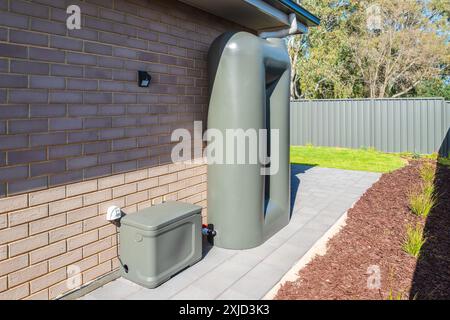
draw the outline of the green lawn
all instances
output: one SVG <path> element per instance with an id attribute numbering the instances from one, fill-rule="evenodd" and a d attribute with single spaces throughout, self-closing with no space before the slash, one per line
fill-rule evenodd
<path id="1" fill-rule="evenodd" d="M 407 161 L 399 154 L 391 154 L 379 152 L 371 149 L 350 149 L 327 147 L 301 146 L 291 146 L 291 163 L 298 164 L 303 164 L 315 166 L 353 170 L 377 172 L 385 173 L 393 171 L 406 165 Z"/>

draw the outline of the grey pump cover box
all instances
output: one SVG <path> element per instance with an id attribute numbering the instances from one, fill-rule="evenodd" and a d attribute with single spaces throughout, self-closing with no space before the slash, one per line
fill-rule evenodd
<path id="1" fill-rule="evenodd" d="M 202 254 L 201 223 L 201 206 L 178 202 L 166 202 L 123 217 L 121 221 L 120 234 L 120 247 L 121 273 L 124 278 L 148 288 L 154 288 L 166 281 L 172 276 L 181 270 L 200 261 Z"/>

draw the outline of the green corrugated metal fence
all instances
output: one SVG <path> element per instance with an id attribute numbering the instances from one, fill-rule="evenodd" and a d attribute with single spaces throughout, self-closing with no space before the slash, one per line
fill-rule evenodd
<path id="1" fill-rule="evenodd" d="M 303 145 L 311 143 L 316 146 L 328 146 L 354 148 L 371 147 L 384 152 L 411 152 L 429 154 L 438 151 L 447 156 L 450 149 L 450 103 L 440 99 L 424 99 L 363 99 L 341 100 L 304 100 L 291 102 L 291 145 Z"/>

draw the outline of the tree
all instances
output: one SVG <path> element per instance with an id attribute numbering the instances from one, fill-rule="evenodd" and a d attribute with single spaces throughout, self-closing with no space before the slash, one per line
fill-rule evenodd
<path id="1" fill-rule="evenodd" d="M 426 12 L 426 1 L 398 0 L 400 1 L 380 0 L 376 4 L 366 1 L 362 1 L 361 8 L 352 18 L 355 28 L 350 37 L 349 41 L 355 62 L 359 69 L 360 74 L 365 87 L 365 95 L 372 98 L 397 97 L 405 95 L 423 81 L 439 77 L 442 69 L 442 63 L 448 60 L 448 45 L 445 38 L 447 35 L 440 34 L 441 24 L 435 23 Z M 371 5 L 379 9 L 379 25 L 377 29 L 369 28 L 367 24 L 368 20 L 367 9 L 371 9 Z"/>
<path id="2" fill-rule="evenodd" d="M 294 49 L 290 46 L 294 74 L 293 97 L 311 98 L 398 97 L 417 91 L 413 90 L 422 83 L 431 79 L 441 79 L 446 76 L 450 59 L 449 40 L 449 22 L 450 2 L 446 0 L 400 0 L 396 1 L 386 0 L 371 1 L 365 0 L 358 1 L 346 0 L 304 0 L 301 4 L 320 16 L 322 23 L 318 28 L 312 28 L 310 34 L 288 42 L 300 44 L 297 56 L 293 55 Z"/>

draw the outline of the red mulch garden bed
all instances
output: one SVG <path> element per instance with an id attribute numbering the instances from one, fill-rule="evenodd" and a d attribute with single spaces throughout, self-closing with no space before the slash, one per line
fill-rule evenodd
<path id="1" fill-rule="evenodd" d="M 328 242 L 328 250 L 324 256 L 318 256 L 299 272 L 300 278 L 293 282 L 288 282 L 281 287 L 275 299 L 390 299 L 450 299 L 450 168 L 438 165 L 436 172 L 435 187 L 440 200 L 426 220 L 415 216 L 408 207 L 408 194 L 420 185 L 419 169 L 422 161 L 411 161 L 409 165 L 392 173 L 385 174 L 369 189 L 349 212 L 346 226 Z M 421 251 L 419 260 L 402 251 L 407 225 L 415 226 L 416 223 L 423 223 L 427 240 Z M 380 284 L 378 288 L 368 287 L 368 280 L 373 278 L 378 267 L 380 271 Z"/>

